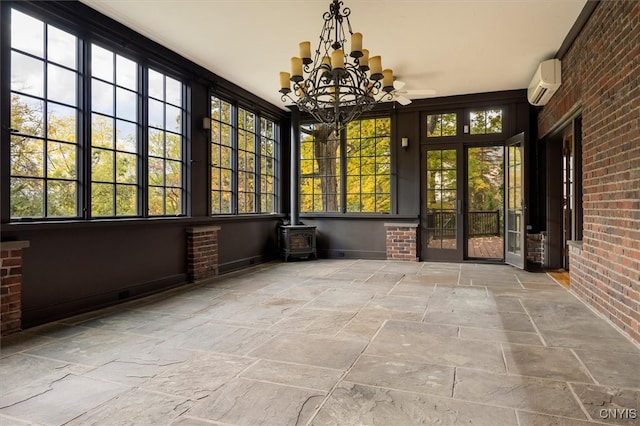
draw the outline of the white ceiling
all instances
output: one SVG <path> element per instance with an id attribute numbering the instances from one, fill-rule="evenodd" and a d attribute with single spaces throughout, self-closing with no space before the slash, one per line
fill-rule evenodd
<path id="1" fill-rule="evenodd" d="M 373 54 L 382 55 L 384 68 L 392 68 L 396 77 L 406 83 L 405 89 L 434 89 L 438 96 L 444 96 L 526 88 L 539 62 L 554 57 L 587 0 L 343 0 L 351 10 L 350 20 L 354 31 L 364 33 L 363 45 Z M 80 0 L 84 3 L 178 53 L 218 75 L 242 87 L 279 107 L 284 107 L 279 94 L 278 71 L 289 71 L 290 56 L 298 56 L 298 42 L 310 39 L 314 50 L 323 24 L 322 14 L 329 10 L 329 0 Z"/>

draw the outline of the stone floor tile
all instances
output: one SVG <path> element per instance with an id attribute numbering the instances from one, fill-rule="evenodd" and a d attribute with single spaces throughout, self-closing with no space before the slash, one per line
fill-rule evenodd
<path id="1" fill-rule="evenodd" d="M 371 339 L 384 323 L 388 319 L 411 321 L 420 321 L 423 315 L 422 313 L 417 313 L 398 311 L 393 311 L 384 309 L 365 307 L 360 310 L 336 336 L 340 338 L 361 340 L 368 341 Z"/>
<path id="2" fill-rule="evenodd" d="M 490 296 L 496 297 L 500 296 L 505 297 L 513 297 L 521 299 L 524 301 L 529 300 L 535 300 L 545 302 L 552 301 L 570 304 L 574 304 L 584 306 L 579 300 L 566 290 L 559 292 L 555 289 L 538 289 L 534 290 L 530 289 L 516 288 L 488 288 L 487 290 Z"/>
<path id="3" fill-rule="evenodd" d="M 393 285 L 397 283 L 405 276 L 405 272 L 393 272 L 386 270 L 386 264 L 384 268 L 378 272 L 374 272 L 365 282 L 365 286 L 367 284 L 380 283 L 391 284 Z"/>
<path id="4" fill-rule="evenodd" d="M 309 304 L 306 307 L 318 309 L 327 309 L 336 310 L 355 311 L 363 307 L 368 301 L 374 297 L 376 291 L 366 291 L 358 289 L 348 288 L 332 288 L 321 294 Z"/>
<path id="5" fill-rule="evenodd" d="M 275 330 L 293 332 L 302 332 L 310 334 L 317 334 L 334 336 L 348 324 L 355 316 L 357 312 L 324 310 L 320 309 L 302 308 L 286 318 L 273 325 L 271 329 Z"/>
<path id="6" fill-rule="evenodd" d="M 50 382 L 39 389 L 29 388 L 27 393 L 23 388 L 17 388 L 3 395 L 0 405 L 0 413 L 41 424 L 63 424 L 68 422 L 89 410 L 100 405 L 121 393 L 125 392 L 128 388 L 122 385 L 71 375 L 67 375 L 63 378 Z"/>
<path id="7" fill-rule="evenodd" d="M 471 339 L 495 342 L 512 343 L 516 343 L 526 345 L 533 345 L 542 346 L 542 341 L 537 333 L 522 332 L 516 331 L 492 330 L 487 328 L 465 327 L 460 327 L 460 337 L 463 339 Z"/>
<path id="8" fill-rule="evenodd" d="M 265 360 L 261 360 L 242 373 L 241 377 L 280 384 L 327 391 L 331 390 L 345 372 L 342 370 L 280 362 Z"/>
<path id="9" fill-rule="evenodd" d="M 231 325 L 214 322 L 209 322 L 200 325 L 181 335 L 168 340 L 166 344 L 171 346 L 194 350 L 198 350 L 243 356 L 261 344 L 267 341 L 277 334 L 276 332 L 267 331 L 259 329 Z"/>
<path id="10" fill-rule="evenodd" d="M 313 413 L 318 404 L 325 398 L 326 393 L 321 391 L 287 386 L 240 378 L 232 381 L 217 390 L 209 396 L 197 402 L 187 414 L 191 416 L 217 421 L 227 424 L 250 425 L 292 425 L 305 424 Z"/>
<path id="11" fill-rule="evenodd" d="M 556 416 L 547 415 L 522 411 L 518 411 L 517 414 L 519 422 L 518 426 L 587 426 L 597 424 L 601 424 L 588 421 L 579 420 Z"/>
<path id="12" fill-rule="evenodd" d="M 288 362 L 344 370 L 348 368 L 362 351 L 366 343 L 322 336 L 287 333 L 282 333 L 265 343 L 247 355 L 254 357 L 271 360 Z"/>
<path id="13" fill-rule="evenodd" d="M 166 369 L 140 385 L 144 389 L 169 394 L 195 400 L 201 399 L 209 395 L 221 386 L 231 380 L 254 363 L 256 359 L 196 352 L 188 359 L 183 362 Z"/>
<path id="14" fill-rule="evenodd" d="M 453 325 L 493 329 L 509 331 L 530 332 L 535 332 L 535 328 L 531 322 L 528 315 L 524 314 L 508 312 L 475 312 L 471 310 L 439 311 L 432 311 L 430 303 L 424 318 L 425 322 L 439 323 Z"/>
<path id="15" fill-rule="evenodd" d="M 636 353 L 640 353 L 639 349 L 626 338 L 620 334 L 614 328 L 604 324 L 609 329 L 607 334 L 603 331 L 595 332 L 577 330 L 573 332 L 569 330 L 563 331 L 540 330 L 541 334 L 548 346 L 553 347 L 562 347 L 585 350 L 608 351 L 615 352 Z"/>
<path id="16" fill-rule="evenodd" d="M 311 300 L 318 296 L 329 289 L 329 286 L 321 285 L 312 285 L 306 282 L 301 283 L 296 283 L 296 285 L 281 292 L 277 296 L 288 299 L 293 299 L 302 300 L 306 302 Z"/>
<path id="17" fill-rule="evenodd" d="M 554 301 L 523 300 L 522 303 L 533 320 L 541 331 L 567 332 L 569 333 L 597 338 L 597 336 L 615 336 L 616 334 L 611 333 L 614 329 L 611 325 L 607 324 L 587 307 L 581 304 L 565 303 L 558 303 Z M 621 340 L 624 338 L 620 335 Z"/>
<path id="18" fill-rule="evenodd" d="M 587 419 L 566 382 L 510 375 L 499 375 L 476 370 L 470 370 L 462 368 L 456 369 L 454 398 L 474 402 L 508 407 L 547 414 L 556 415 L 579 419 Z"/>
<path id="19" fill-rule="evenodd" d="M 39 358 L 23 354 L 14 354 L 2 359 L 0 363 L 0 395 L 23 386 L 30 386 L 38 388 L 61 379 L 69 374 L 73 372 L 74 366 L 68 363 L 62 361 Z"/>
<path id="20" fill-rule="evenodd" d="M 108 331 L 86 329 L 83 332 L 68 338 L 56 340 L 49 344 L 26 351 L 26 353 L 42 357 L 84 365 L 99 366 L 117 359 L 123 353 L 130 350 L 134 351 L 141 347 L 151 344 L 156 344 L 160 341 L 156 339 Z"/>
<path id="21" fill-rule="evenodd" d="M 423 283 L 423 282 L 405 277 L 389 291 L 388 295 L 401 296 L 418 297 L 427 300 L 432 294 L 436 284 Z"/>
<path id="22" fill-rule="evenodd" d="M 396 272 L 401 273 L 406 275 L 415 274 L 422 269 L 424 263 L 420 262 L 409 262 L 399 261 L 397 262 L 390 262 L 385 265 L 381 270 L 381 272 Z"/>
<path id="23" fill-rule="evenodd" d="M 640 424 L 640 391 L 603 386 L 574 383 L 572 386 L 576 394 L 591 417 L 594 420 L 606 423 L 635 425 Z"/>
<path id="24" fill-rule="evenodd" d="M 181 315 L 162 313 L 153 311 L 137 310 L 129 310 L 120 314 L 112 314 L 80 323 L 79 326 L 95 329 L 136 334 L 158 338 L 168 338 L 185 332 L 207 321 L 206 318 Z"/>
<path id="25" fill-rule="evenodd" d="M 118 358 L 102 365 L 84 374 L 84 376 L 96 379 L 111 381 L 130 386 L 137 386 L 160 373 L 170 368 L 183 362 L 193 354 L 189 351 L 165 346 L 154 345 L 136 352 L 129 352 L 121 354 Z"/>
<path id="26" fill-rule="evenodd" d="M 466 310 L 476 312 L 490 313 L 499 312 L 526 313 L 518 299 L 506 297 L 487 297 L 486 293 L 483 291 L 475 295 L 444 294 L 440 293 L 434 294 L 429 300 L 429 311 L 443 311 Z"/>
<path id="27" fill-rule="evenodd" d="M 362 384 L 405 391 L 451 397 L 453 388 L 454 367 L 443 366 L 417 362 L 391 359 L 365 355 L 360 357 L 344 379 L 347 381 Z"/>
<path id="28" fill-rule="evenodd" d="M 221 423 L 203 419 L 187 415 L 182 415 L 172 422 L 170 426 L 205 426 L 218 425 L 222 425 Z"/>
<path id="29" fill-rule="evenodd" d="M 551 379 L 573 381 L 588 383 L 593 383 L 591 378 L 570 350 L 565 349 L 513 344 L 503 344 L 504 352 L 508 370 L 510 374 L 517 374 L 525 376 L 537 377 Z"/>
<path id="30" fill-rule="evenodd" d="M 19 352 L 27 350 L 53 342 L 53 338 L 48 336 L 35 334 L 28 331 L 25 331 L 7 336 L 2 336 L 1 342 L 0 359 Z"/>
<path id="31" fill-rule="evenodd" d="M 449 284 L 454 285 L 459 283 L 459 275 L 456 271 L 439 270 L 430 270 L 426 271 L 422 270 L 417 273 L 417 275 L 421 276 L 422 282 L 426 284 Z"/>
<path id="32" fill-rule="evenodd" d="M 635 389 L 640 389 L 640 351 L 635 353 L 620 353 L 608 351 L 575 350 L 575 352 L 585 365 L 597 382 L 602 385 Z"/>
<path id="33" fill-rule="evenodd" d="M 373 308 L 396 311 L 409 312 L 423 314 L 427 305 L 427 301 L 421 298 L 410 297 L 406 296 L 388 295 L 377 295 L 367 303 L 366 308 Z"/>
<path id="34" fill-rule="evenodd" d="M 189 401 L 183 398 L 176 397 L 138 389 L 133 389 L 116 397 L 76 418 L 66 425 L 72 426 L 81 425 L 115 425 L 120 424 L 143 425 L 170 425 L 174 419 L 188 410 L 193 405 L 193 401 Z"/>
<path id="35" fill-rule="evenodd" d="M 0 425 L 5 426 L 22 426 L 33 425 L 34 423 L 30 421 L 26 420 L 21 420 L 14 417 L 5 416 L 0 414 Z"/>
<path id="36" fill-rule="evenodd" d="M 505 369 L 501 349 L 499 343 L 459 339 L 455 337 L 446 337 L 430 334 L 426 324 L 392 321 L 388 321 L 382 328 L 366 350 L 364 354 L 375 355 L 395 359 L 416 361 L 442 365 L 468 367 L 503 373 Z"/>
<path id="37" fill-rule="evenodd" d="M 176 295 L 169 297 L 159 298 L 143 305 L 137 308 L 138 311 L 144 311 L 166 313 L 170 313 L 176 315 L 190 315 L 200 311 L 210 306 L 210 305 L 217 295 L 212 291 L 207 292 L 200 290 L 200 297 L 183 297 L 182 294 Z"/>
<path id="38" fill-rule="evenodd" d="M 515 412 L 511 409 L 488 406 L 458 401 L 452 399 L 397 391 L 344 382 L 343 381 L 335 390 L 313 420 L 311 425 L 324 425 L 331 424 L 344 426 L 353 425 L 371 425 L 375 426 L 432 424 L 453 425 L 484 425 L 491 426 L 516 424 Z"/>

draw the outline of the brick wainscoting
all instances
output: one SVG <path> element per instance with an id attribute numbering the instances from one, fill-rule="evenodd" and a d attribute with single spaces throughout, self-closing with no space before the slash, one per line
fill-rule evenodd
<path id="1" fill-rule="evenodd" d="M 29 247 L 29 241 L 0 242 L 0 316 L 1 336 L 12 334 L 21 330 L 22 312 L 22 279 L 23 249 Z"/>
<path id="2" fill-rule="evenodd" d="M 545 260 L 545 233 L 540 233 L 538 234 L 527 234 L 527 260 L 531 263 L 538 265 L 543 265 Z"/>
<path id="3" fill-rule="evenodd" d="M 387 259 L 391 260 L 418 261 L 417 250 L 417 224 L 407 223 L 385 223 L 386 235 L 386 247 Z"/>
<path id="4" fill-rule="evenodd" d="M 205 226 L 201 227 L 193 227 L 187 228 L 187 250 L 188 272 L 190 281 L 196 281 L 212 277 L 218 275 L 218 266 L 219 262 L 218 255 L 218 236 L 219 226 Z"/>

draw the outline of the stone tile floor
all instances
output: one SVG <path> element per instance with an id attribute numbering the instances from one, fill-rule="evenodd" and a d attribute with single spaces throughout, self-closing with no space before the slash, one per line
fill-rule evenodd
<path id="1" fill-rule="evenodd" d="M 0 366 L 0 425 L 48 424 L 91 425 L 295 425 L 409 425 L 413 424 L 532 425 L 640 424 L 640 350 L 544 273 L 528 273 L 503 265 L 457 264 L 351 260 L 324 260 L 304 262 L 272 263 L 87 314 L 52 323 L 3 339 Z"/>

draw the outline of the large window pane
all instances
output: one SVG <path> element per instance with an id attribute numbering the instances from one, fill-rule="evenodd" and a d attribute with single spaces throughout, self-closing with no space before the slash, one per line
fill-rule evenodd
<path id="1" fill-rule="evenodd" d="M 11 46 L 10 59 L 11 77 L 10 112 L 12 133 L 10 141 L 11 158 L 10 203 L 11 217 L 15 219 L 26 218 L 72 217 L 78 216 L 77 196 L 78 188 L 77 152 L 78 128 L 77 124 L 82 115 L 77 107 L 77 90 L 80 74 L 77 65 L 78 40 L 75 36 L 19 11 L 11 10 Z"/>
<path id="2" fill-rule="evenodd" d="M 44 61 L 13 51 L 11 57 L 11 88 L 13 91 L 34 96 L 41 97 L 44 95 Z"/>
<path id="3" fill-rule="evenodd" d="M 300 166 L 300 208 L 301 212 L 324 211 L 334 212 L 339 210 L 339 169 L 340 141 L 338 136 L 327 125 L 301 125 Z"/>
<path id="4" fill-rule="evenodd" d="M 497 134 L 502 133 L 502 109 L 487 109 L 485 110 L 474 110 L 469 113 L 470 129 L 470 133 L 473 135 L 488 134 Z"/>
<path id="5" fill-rule="evenodd" d="M 212 153 L 219 153 L 217 163 L 212 157 L 211 170 L 211 214 L 226 214 L 233 213 L 232 196 L 233 196 L 232 181 L 233 166 L 232 165 L 232 146 L 231 133 L 232 129 L 231 104 L 213 96 L 211 99 L 211 118 L 212 122 L 211 131 L 211 147 Z"/>
<path id="6" fill-rule="evenodd" d="M 48 89 L 48 98 L 55 101 L 71 105 L 76 105 L 76 97 L 77 77 L 76 73 L 54 65 L 48 65 L 48 81 L 47 85 Z"/>
<path id="7" fill-rule="evenodd" d="M 346 161 L 348 171 L 346 180 L 347 212 L 391 212 L 391 206 L 386 200 L 390 200 L 390 118 L 385 118 L 354 121 L 348 124 L 346 133 L 347 143 Z"/>
<path id="8" fill-rule="evenodd" d="M 183 97 L 183 84 L 174 79 L 154 70 L 148 70 L 149 85 L 148 112 L 148 175 L 148 202 L 150 215 L 178 215 L 183 214 L 184 188 L 184 149 L 185 135 L 182 123 L 186 114 Z"/>
<path id="9" fill-rule="evenodd" d="M 44 23 L 41 21 L 20 12 L 12 9 L 11 18 L 12 23 L 11 28 L 11 44 L 13 49 L 17 49 L 34 55 L 40 57 L 44 57 Z"/>

